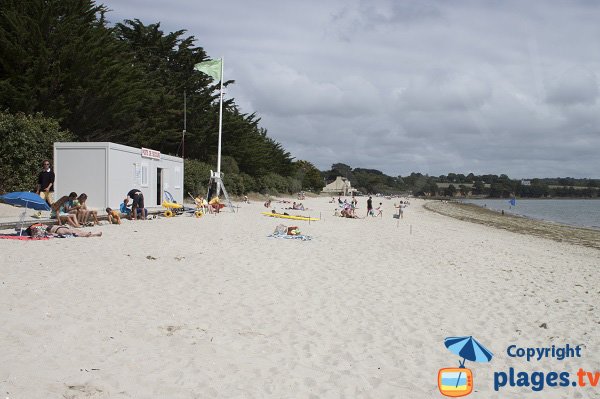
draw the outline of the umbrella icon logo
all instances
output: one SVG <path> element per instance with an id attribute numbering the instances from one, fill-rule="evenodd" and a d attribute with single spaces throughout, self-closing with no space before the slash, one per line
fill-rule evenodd
<path id="1" fill-rule="evenodd" d="M 471 336 L 464 337 L 449 337 L 444 340 L 445 346 L 453 353 L 462 357 L 458 368 L 443 368 L 438 371 L 438 387 L 442 395 L 450 397 L 459 397 L 469 395 L 473 389 L 473 375 L 472 371 L 464 366 L 466 360 L 477 362 L 487 362 L 491 361 L 493 354 L 486 348 Z"/>

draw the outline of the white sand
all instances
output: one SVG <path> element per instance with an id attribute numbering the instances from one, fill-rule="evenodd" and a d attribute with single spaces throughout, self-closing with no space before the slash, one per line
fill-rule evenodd
<path id="1" fill-rule="evenodd" d="M 392 201 L 384 200 L 384 218 L 355 220 L 332 217 L 333 205 L 323 198 L 302 201 L 316 211 L 299 213 L 324 216 L 321 222 L 298 222 L 264 217 L 262 203 L 241 204 L 238 214 L 223 213 L 196 219 L 187 216 L 95 228 L 105 234 L 100 238 L 78 238 L 31 242 L 0 240 L 0 397 L 20 398 L 440 398 L 436 377 L 440 368 L 457 366 L 459 358 L 443 346 L 444 337 L 472 335 L 496 354 L 491 363 L 466 363 L 474 371 L 476 398 L 600 398 L 600 387 L 547 389 L 537 394 L 522 386 L 493 392 L 493 372 L 515 367 L 518 371 L 576 371 L 579 367 L 600 371 L 600 251 L 458 221 L 424 210 L 416 199 L 399 222 L 391 217 Z M 507 358 L 506 349 L 512 342 L 520 346 L 583 345 L 582 358 L 536 362 Z M 298 225 L 313 241 L 266 238 L 278 223 Z"/>

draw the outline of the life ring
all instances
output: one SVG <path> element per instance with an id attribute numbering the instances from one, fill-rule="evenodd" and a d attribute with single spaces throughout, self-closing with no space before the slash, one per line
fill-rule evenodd
<path id="1" fill-rule="evenodd" d="M 173 212 L 169 209 L 170 210 L 166 210 L 164 213 L 164 216 L 167 217 L 171 217 L 173 216 Z"/>
<path id="2" fill-rule="evenodd" d="M 205 214 L 202 211 L 198 210 L 199 211 L 195 211 L 195 214 L 194 212 L 196 218 L 199 218 L 203 216 Z"/>

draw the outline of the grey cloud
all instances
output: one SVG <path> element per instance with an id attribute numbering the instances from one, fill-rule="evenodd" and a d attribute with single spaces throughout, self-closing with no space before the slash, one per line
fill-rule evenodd
<path id="1" fill-rule="evenodd" d="M 351 118 L 357 114 L 367 112 L 372 112 L 377 104 L 377 89 L 363 78 L 354 76 L 343 77 L 335 82 L 318 82 L 299 71 L 287 66 L 271 62 L 263 62 L 256 65 L 249 65 L 243 68 L 242 72 L 246 86 L 241 92 L 244 97 L 252 97 L 252 104 L 257 111 L 287 117 L 303 115 L 327 115 L 332 118 L 341 117 Z M 261 78 L 265 75 L 269 76 L 268 81 Z"/>
<path id="2" fill-rule="evenodd" d="M 580 68 L 572 68 L 559 76 L 555 81 L 551 82 L 548 86 L 547 101 L 552 104 L 559 105 L 588 104 L 592 104 L 596 102 L 599 92 L 597 76 L 591 71 Z"/>
<path id="3" fill-rule="evenodd" d="M 425 20 L 441 18 L 442 14 L 439 8 L 432 1 L 422 0 L 393 1 L 393 0 L 375 2 L 366 0 L 360 0 L 356 4 L 346 5 L 340 10 L 332 14 L 331 21 L 337 29 L 337 33 L 345 40 L 349 40 L 354 34 L 358 34 L 366 31 L 378 30 L 387 31 L 391 25 L 406 24 L 414 23 Z"/>
<path id="4" fill-rule="evenodd" d="M 600 109 L 598 79 L 600 56 L 598 49 L 600 6 L 597 2 L 551 0 L 544 2 L 459 0 L 455 1 L 377 0 L 279 2 L 274 0 L 196 3 L 179 0 L 167 3 L 156 0 L 108 1 L 110 21 L 138 18 L 147 23 L 160 21 L 165 32 L 185 28 L 213 58 L 224 56 L 226 77 L 237 80 L 226 95 L 235 98 L 243 112 L 258 112 L 263 127 L 298 159 L 307 159 L 323 169 L 341 161 L 356 167 L 376 168 L 394 176 L 415 171 L 436 175 L 450 172 L 505 173 L 512 177 L 552 176 L 599 177 L 600 157 L 595 156 L 600 144 Z"/>
<path id="5" fill-rule="evenodd" d="M 438 110 L 468 110 L 481 107 L 491 97 L 491 89 L 487 83 L 470 76 L 464 75 L 452 75 L 442 74 L 442 75 L 418 77 L 410 82 L 408 87 L 397 90 L 396 94 L 401 108 L 409 110 L 433 111 Z"/>

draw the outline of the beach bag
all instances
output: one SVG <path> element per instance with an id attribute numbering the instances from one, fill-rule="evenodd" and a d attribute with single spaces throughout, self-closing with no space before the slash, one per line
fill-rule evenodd
<path id="1" fill-rule="evenodd" d="M 48 226 L 44 224 L 37 223 L 30 226 L 26 229 L 27 234 L 28 234 L 33 238 L 43 238 L 47 236 L 47 228 Z"/>
<path id="2" fill-rule="evenodd" d="M 286 225 L 280 224 L 275 228 L 274 235 L 287 235 L 288 229 Z"/>

